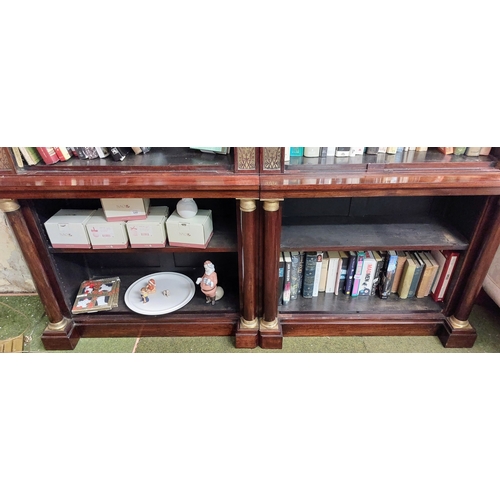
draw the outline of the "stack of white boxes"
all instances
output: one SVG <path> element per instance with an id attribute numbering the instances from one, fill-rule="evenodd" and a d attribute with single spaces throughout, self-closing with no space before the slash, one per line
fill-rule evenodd
<path id="1" fill-rule="evenodd" d="M 176 209 L 166 221 L 169 246 L 182 247 L 203 248 L 207 247 L 213 234 L 212 210 L 199 209 L 196 215 L 190 218 L 184 218 L 178 215 Z"/>

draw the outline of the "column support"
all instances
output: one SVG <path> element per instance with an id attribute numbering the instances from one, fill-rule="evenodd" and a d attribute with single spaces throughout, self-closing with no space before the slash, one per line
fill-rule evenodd
<path id="1" fill-rule="evenodd" d="M 264 238 L 263 247 L 263 270 L 264 274 L 263 281 L 263 316 L 260 321 L 259 338 L 259 343 L 260 347 L 268 349 L 282 349 L 283 336 L 282 329 L 278 317 L 278 271 L 280 247 L 281 229 L 281 203 L 282 199 L 261 199 L 264 213 L 263 230 Z"/>
<path id="2" fill-rule="evenodd" d="M 20 209 L 20 205 L 16 200 L 8 199 L 0 199 L 0 210 L 6 213 L 9 223 L 18 242 L 19 246 L 29 268 L 39 297 L 45 309 L 49 322 L 42 335 L 42 341 L 46 349 L 62 349 L 67 350 L 74 349 L 79 339 L 77 336 L 71 336 L 74 326 L 73 321 L 68 318 L 64 317 L 58 305 L 57 299 L 51 286 L 35 243 Z"/>
<path id="3" fill-rule="evenodd" d="M 258 340 L 259 322 L 257 316 L 257 302 L 258 292 L 257 287 L 258 255 L 257 246 L 258 242 L 257 225 L 257 208 L 256 199 L 239 199 L 239 236 L 241 243 L 241 259 L 240 270 L 241 292 L 242 297 L 241 304 L 241 316 L 235 334 L 235 346 L 238 348 L 255 348 L 258 344 Z"/>

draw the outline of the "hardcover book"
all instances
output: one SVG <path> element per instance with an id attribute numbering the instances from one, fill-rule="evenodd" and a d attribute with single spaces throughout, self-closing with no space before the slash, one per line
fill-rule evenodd
<path id="1" fill-rule="evenodd" d="M 391 293 L 396 293 L 398 289 L 402 274 L 403 274 L 404 265 L 407 257 L 406 256 L 406 252 L 402 251 L 397 251 L 398 258 L 397 265 L 394 278 L 393 283 L 391 290 Z"/>
<path id="2" fill-rule="evenodd" d="M 349 256 L 348 252 L 344 251 L 340 251 L 340 259 L 336 285 L 335 291 L 335 295 L 338 295 L 340 291 L 344 291 L 344 285 L 345 285 L 347 269 L 349 260 Z"/>
<path id="3" fill-rule="evenodd" d="M 37 150 L 46 165 L 56 164 L 59 160 L 59 159 L 53 147 L 36 147 Z"/>
<path id="4" fill-rule="evenodd" d="M 20 150 L 28 165 L 31 166 L 38 164 L 42 159 L 39 153 L 35 147 L 19 147 Z"/>
<path id="5" fill-rule="evenodd" d="M 299 266 L 298 271 L 298 295 L 300 296 L 302 292 L 303 281 L 304 269 L 305 252 L 300 251 L 302 252 L 299 252 L 300 256 Z"/>
<path id="6" fill-rule="evenodd" d="M 321 271 L 323 263 L 323 251 L 316 251 L 316 267 L 313 285 L 313 291 L 312 295 L 313 297 L 317 297 L 319 293 L 319 285 L 321 277 Z"/>
<path id="7" fill-rule="evenodd" d="M 365 257 L 365 251 L 356 251 L 357 256 L 355 270 L 353 280 L 353 284 L 351 294 L 352 297 L 357 297 L 359 294 L 363 265 Z"/>
<path id="8" fill-rule="evenodd" d="M 385 259 L 384 267 L 381 276 L 381 280 L 379 288 L 379 295 L 381 299 L 386 299 L 390 296 L 396 268 L 398 259 L 397 252 L 392 250 L 388 250 Z"/>
<path id="9" fill-rule="evenodd" d="M 338 275 L 338 271 L 340 260 L 340 253 L 337 251 L 328 251 L 328 265 L 326 285 L 325 289 L 325 293 L 335 293 Z"/>
<path id="10" fill-rule="evenodd" d="M 55 147 L 53 148 L 57 156 L 60 161 L 66 161 L 70 159 L 71 158 L 71 154 L 66 147 Z"/>
<path id="11" fill-rule="evenodd" d="M 420 281 L 425 265 L 421 258 L 419 256 L 417 252 L 412 252 L 411 255 L 416 265 L 415 270 L 409 289 L 408 294 L 408 298 L 412 298 L 416 295 L 416 291 Z"/>
<path id="12" fill-rule="evenodd" d="M 428 252 L 418 252 L 419 256 L 425 265 L 420 282 L 417 288 L 415 295 L 418 298 L 423 298 L 429 294 L 431 285 L 436 273 L 438 268 L 437 263 L 430 261 Z"/>
<path id="13" fill-rule="evenodd" d="M 289 303 L 291 299 L 291 253 L 288 251 L 283 252 L 285 264 L 283 294 L 283 298 L 282 300 L 284 306 Z"/>
<path id="14" fill-rule="evenodd" d="M 348 254 L 349 254 L 348 265 L 347 265 L 345 281 L 344 286 L 344 294 L 351 296 L 354 278 L 357 262 L 357 253 L 354 251 L 349 251 Z"/>
<path id="15" fill-rule="evenodd" d="M 371 296 L 375 296 L 377 292 L 380 282 L 380 278 L 382 271 L 384 263 L 384 256 L 380 252 L 376 251 L 372 251 L 374 257 L 376 261 L 376 266 L 374 278 L 371 292 Z"/>
<path id="16" fill-rule="evenodd" d="M 298 251 L 290 251 L 291 262 L 291 266 L 290 279 L 291 283 L 290 288 L 290 299 L 295 301 L 298 297 L 299 283 L 299 276 L 300 254 Z"/>
<path id="17" fill-rule="evenodd" d="M 406 252 L 406 259 L 404 264 L 403 271 L 398 288 L 397 293 L 401 299 L 408 299 L 410 287 L 416 270 L 417 264 L 410 252 Z"/>
<path id="18" fill-rule="evenodd" d="M 314 284 L 316 269 L 316 252 L 306 252 L 305 256 L 304 267 L 304 273 L 302 291 L 302 296 L 305 298 L 313 298 L 313 292 Z"/>
<path id="19" fill-rule="evenodd" d="M 437 275 L 430 294 L 433 299 L 437 302 L 443 302 L 444 298 L 459 257 L 459 251 L 444 250 L 440 251 L 436 250 L 432 250 L 431 253 L 439 265 L 438 275 Z"/>
<path id="20" fill-rule="evenodd" d="M 328 272 L 329 262 L 328 252 L 323 252 L 322 258 L 322 262 L 320 274 L 320 279 L 319 283 L 318 292 L 325 292 L 326 290 L 326 285 Z"/>

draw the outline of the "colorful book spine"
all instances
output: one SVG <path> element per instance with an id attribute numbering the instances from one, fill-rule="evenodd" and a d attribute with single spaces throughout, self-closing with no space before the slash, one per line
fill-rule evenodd
<path id="1" fill-rule="evenodd" d="M 365 251 L 356 251 L 357 255 L 355 271 L 353 280 L 353 284 L 351 294 L 352 297 L 357 297 L 359 294 L 359 290 L 361 282 L 362 273 L 363 265 L 365 257 Z"/>
<path id="2" fill-rule="evenodd" d="M 390 296 L 397 263 L 398 256 L 396 251 L 391 250 L 386 253 L 384 268 L 381 277 L 381 281 L 379 289 L 379 295 L 381 299 L 386 299 Z"/>
<path id="3" fill-rule="evenodd" d="M 284 274 L 283 297 L 282 302 L 284 306 L 289 303 L 291 299 L 291 256 L 290 252 L 284 252 L 284 257 L 285 267 Z"/>

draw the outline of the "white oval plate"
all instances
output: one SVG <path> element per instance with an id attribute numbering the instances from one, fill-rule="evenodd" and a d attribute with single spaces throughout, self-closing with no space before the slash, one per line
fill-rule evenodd
<path id="1" fill-rule="evenodd" d="M 158 315 L 170 313 L 183 307 L 191 300 L 195 293 L 195 283 L 187 276 L 179 273 L 171 272 L 163 272 L 148 275 L 141 278 L 132 284 L 127 290 L 124 297 L 125 303 L 132 311 L 145 315 Z M 152 277 L 156 283 L 156 292 L 148 296 L 149 302 L 143 303 L 141 298 L 140 289 L 146 286 L 148 282 Z M 164 290 L 170 291 L 168 296 L 163 295 Z"/>

